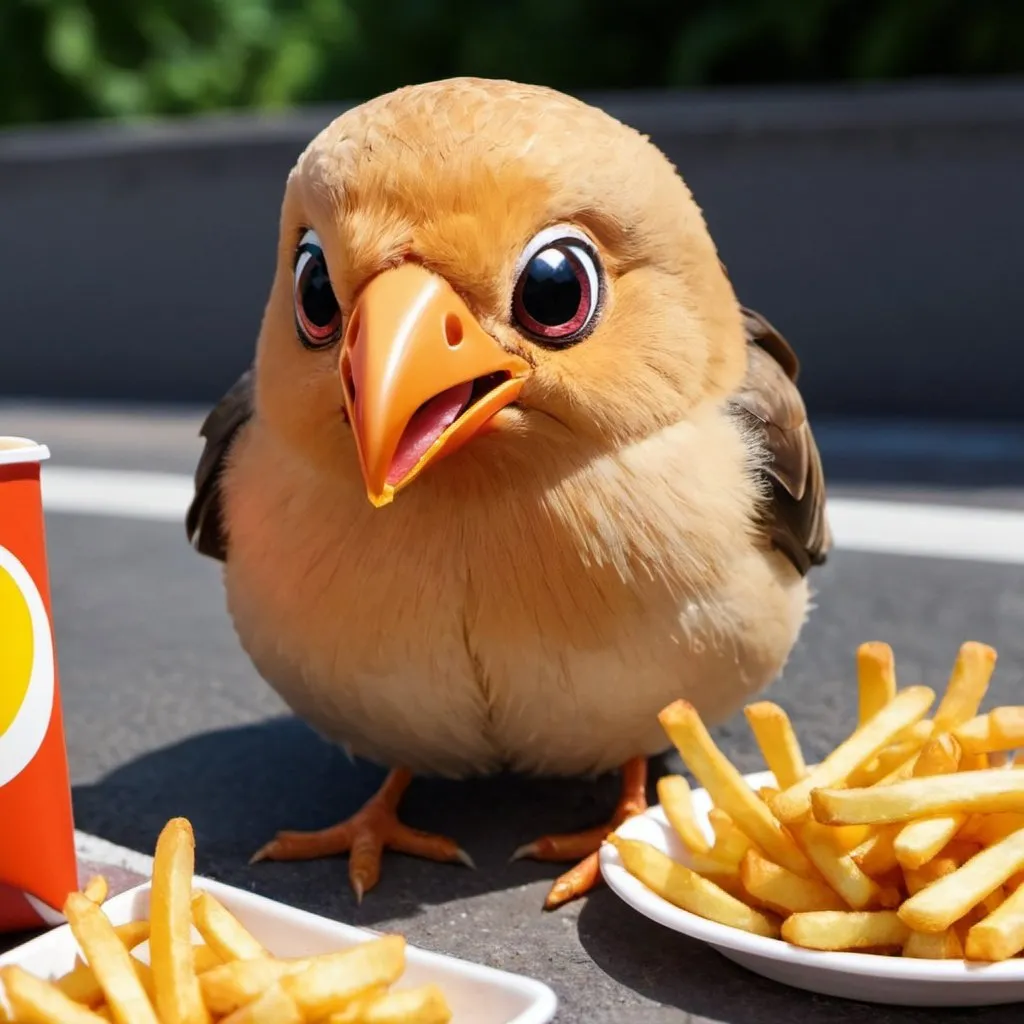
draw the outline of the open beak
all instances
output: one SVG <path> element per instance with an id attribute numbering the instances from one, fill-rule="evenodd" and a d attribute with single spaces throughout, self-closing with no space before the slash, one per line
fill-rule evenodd
<path id="1" fill-rule="evenodd" d="M 455 450 L 483 429 L 494 415 L 517 398 L 530 367 L 524 360 L 505 351 L 483 328 L 446 280 L 416 264 L 406 264 L 379 274 L 365 287 L 349 319 L 341 351 L 340 370 L 346 408 L 354 433 L 369 500 L 376 508 L 386 504 L 432 462 Z"/>

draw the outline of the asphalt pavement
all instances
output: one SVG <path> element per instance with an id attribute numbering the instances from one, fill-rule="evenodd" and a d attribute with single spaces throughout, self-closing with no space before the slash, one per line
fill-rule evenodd
<path id="1" fill-rule="evenodd" d="M 559 994 L 559 1024 L 660 1024 L 664 1022 L 905 1024 L 1019 1021 L 1020 1007 L 941 1011 L 889 1008 L 817 997 L 760 979 L 699 944 L 642 918 L 605 889 L 552 914 L 540 908 L 556 866 L 506 861 L 512 849 L 542 833 L 598 824 L 615 804 L 615 780 L 560 782 L 506 778 L 460 783 L 417 779 L 403 804 L 408 824 L 456 837 L 477 863 L 477 871 L 387 854 L 380 884 L 357 907 L 342 860 L 248 866 L 248 856 L 280 827 L 319 828 L 352 812 L 375 790 L 381 771 L 349 761 L 289 715 L 240 651 L 224 606 L 218 566 L 188 548 L 181 523 L 62 512 L 46 516 L 55 620 L 77 828 L 148 853 L 167 818 L 185 814 L 197 830 L 197 871 L 350 924 L 402 931 L 413 944 L 541 978 Z M 894 645 L 900 682 L 921 681 L 941 688 L 962 640 L 985 640 L 1000 652 L 991 699 L 1019 703 L 1024 692 L 1024 566 L 840 550 L 815 574 L 816 608 L 772 697 L 790 711 L 810 761 L 842 739 L 855 715 L 854 650 L 865 639 L 883 639 Z M 1018 508 L 1024 505 L 1021 447 L 1013 432 L 951 456 L 941 431 L 919 433 L 917 442 L 872 447 L 864 430 L 839 426 L 824 452 L 837 494 Z M 54 466 L 190 473 L 198 451 L 196 411 L 108 412 L 0 405 L 0 432 L 27 435 L 51 446 Z M 717 739 L 742 770 L 763 767 L 742 717 L 716 730 Z"/>

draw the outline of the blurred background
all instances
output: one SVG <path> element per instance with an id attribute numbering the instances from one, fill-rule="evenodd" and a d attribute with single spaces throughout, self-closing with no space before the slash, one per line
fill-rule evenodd
<path id="1" fill-rule="evenodd" d="M 1005 0 L 492 0 L 3 0 L 0 11 L 0 396 L 8 399 L 204 405 L 222 394 L 250 358 L 272 268 L 279 200 L 285 175 L 306 141 L 346 106 L 398 85 L 460 74 L 515 78 L 578 93 L 651 135 L 676 163 L 701 203 L 741 298 L 774 321 L 802 356 L 804 392 L 828 445 L 832 420 L 865 422 L 852 443 L 901 453 L 916 466 L 927 448 L 941 475 L 944 449 L 919 441 L 921 423 L 970 421 L 989 441 L 957 441 L 974 454 L 1019 418 L 1023 359 L 1016 303 L 1024 255 L 1024 4 Z"/>

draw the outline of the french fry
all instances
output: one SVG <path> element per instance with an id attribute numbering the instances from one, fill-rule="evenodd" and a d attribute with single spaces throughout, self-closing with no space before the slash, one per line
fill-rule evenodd
<path id="1" fill-rule="evenodd" d="M 767 701 L 746 705 L 744 713 L 767 765 L 775 777 L 780 787 L 785 788 L 795 784 L 808 773 L 802 752 L 788 715 L 779 705 Z"/>
<path id="2" fill-rule="evenodd" d="M 983 752 L 975 753 L 965 753 L 962 755 L 960 767 L 961 772 L 986 770 L 991 767 L 989 760 L 988 754 Z"/>
<path id="3" fill-rule="evenodd" d="M 15 965 L 0 968 L 0 978 L 14 1014 L 14 1019 L 25 1024 L 102 1024 L 104 1018 L 89 1008 L 74 1001 L 49 982 L 38 978 Z"/>
<path id="4" fill-rule="evenodd" d="M 1001 750 L 1010 751 L 1024 746 L 1024 706 L 1001 706 L 990 711 L 991 729 L 994 737 L 999 741 Z"/>
<path id="5" fill-rule="evenodd" d="M 73 934 L 88 961 L 96 979 L 103 991 L 106 1001 L 117 1024 L 160 1024 L 157 1015 L 135 968 L 136 963 L 115 932 L 111 924 L 99 906 L 83 893 L 71 893 L 67 898 L 63 909 Z"/>
<path id="6" fill-rule="evenodd" d="M 877 831 L 873 826 L 859 825 L 851 825 L 847 826 L 834 826 L 829 828 L 828 833 L 831 841 L 836 849 L 844 853 L 850 853 L 870 838 Z"/>
<path id="7" fill-rule="evenodd" d="M 358 1019 L 360 1024 L 447 1024 L 452 1018 L 452 1012 L 440 988 L 435 984 L 429 984 L 420 987 L 391 992 L 370 1001 Z M 332 1015 L 327 1024 L 339 1024 L 337 1015 Z"/>
<path id="8" fill-rule="evenodd" d="M 938 854 L 953 838 L 965 823 L 967 815 L 963 813 L 954 813 L 949 815 L 920 819 L 907 823 L 900 831 L 894 841 L 894 854 L 903 867 L 917 868 Z M 942 733 L 927 743 L 920 753 L 913 770 L 914 777 L 922 777 L 952 774 L 958 770 L 961 754 L 961 748 L 955 738 L 948 733 Z"/>
<path id="9" fill-rule="evenodd" d="M 781 821 L 787 823 L 802 819 L 811 808 L 811 794 L 813 790 L 842 784 L 854 770 L 874 755 L 889 742 L 895 733 L 923 717 L 934 701 L 934 691 L 925 686 L 912 686 L 903 690 L 868 722 L 832 751 L 821 763 L 799 782 L 780 793 L 774 802 L 773 810 Z"/>
<path id="10" fill-rule="evenodd" d="M 912 821 L 903 827 L 894 841 L 895 856 L 901 865 L 908 868 L 918 868 L 936 856 L 953 838 L 966 820 L 966 815 L 959 813 L 949 815 Z"/>
<path id="11" fill-rule="evenodd" d="M 53 984 L 66 996 L 81 1004 L 94 1008 L 98 1007 L 104 1000 L 103 990 L 96 979 L 91 967 L 84 963 L 80 963 L 63 975 L 53 980 Z"/>
<path id="12" fill-rule="evenodd" d="M 835 951 L 890 946 L 902 947 L 909 937 L 910 929 L 893 910 L 877 911 L 827 911 L 793 914 L 782 923 L 781 932 L 783 939 L 793 944 L 806 948 Z"/>
<path id="13" fill-rule="evenodd" d="M 254 1000 L 262 992 L 288 974 L 299 972 L 309 966 L 313 958 L 282 960 L 267 956 L 260 958 L 242 961 L 236 960 L 211 968 L 200 975 L 199 981 L 204 1003 L 216 1018 L 228 1014 Z"/>
<path id="14" fill-rule="evenodd" d="M 101 875 L 91 877 L 82 891 L 85 896 L 96 904 L 101 904 L 107 899 L 108 893 L 108 883 L 106 878 Z"/>
<path id="15" fill-rule="evenodd" d="M 148 940 L 150 933 L 150 925 L 148 921 L 141 920 L 128 922 L 114 927 L 115 932 L 120 940 L 129 951 Z"/>
<path id="16" fill-rule="evenodd" d="M 897 780 L 909 776 L 912 771 L 917 755 L 930 737 L 931 724 L 930 720 L 923 720 L 915 723 L 915 728 L 903 731 L 905 738 L 897 740 L 883 747 L 876 756 L 868 760 L 849 775 L 846 783 L 852 787 L 864 787 Z"/>
<path id="17" fill-rule="evenodd" d="M 956 738 L 949 733 L 940 733 L 924 745 L 915 761 L 912 771 L 912 777 L 924 777 L 951 774 L 959 770 L 962 749 Z"/>
<path id="18" fill-rule="evenodd" d="M 804 852 L 830 886 L 845 902 L 850 908 L 860 910 L 879 905 L 889 898 L 878 885 L 855 863 L 850 854 L 839 852 L 830 836 L 828 828 L 813 821 L 806 821 L 792 827 Z"/>
<path id="19" fill-rule="evenodd" d="M 903 956 L 924 959 L 961 959 L 964 954 L 963 948 L 955 930 L 951 928 L 941 932 L 933 933 L 912 931 L 903 947 Z"/>
<path id="20" fill-rule="evenodd" d="M 858 648 L 856 654 L 858 685 L 858 725 L 864 725 L 896 696 L 896 680 L 894 656 L 891 646 L 886 643 L 874 641 L 861 644 Z"/>
<path id="21" fill-rule="evenodd" d="M 771 860 L 802 876 L 814 878 L 814 870 L 765 803 L 758 799 L 737 769 L 718 749 L 693 706 L 685 701 L 678 699 L 660 712 L 659 721 L 689 769 L 707 791 L 715 805 L 725 811 L 748 837 Z"/>
<path id="22" fill-rule="evenodd" d="M 871 778 L 865 785 L 887 786 L 913 777 L 951 773 L 959 770 L 962 751 L 956 740 L 948 733 L 942 733 L 902 760 L 881 778 Z M 890 747 L 893 752 L 890 760 L 885 760 L 885 750 L 879 758 L 879 769 L 884 769 L 897 759 L 903 757 L 903 752 Z"/>
<path id="23" fill-rule="evenodd" d="M 224 961 L 207 943 L 203 943 L 194 947 L 194 966 L 197 976 L 216 966 L 223 965 Z"/>
<path id="24" fill-rule="evenodd" d="M 883 788 L 841 789 L 819 789 L 812 793 L 812 807 L 815 819 L 826 824 L 882 824 L 950 813 L 976 811 L 988 812 L 1009 811 L 1024 811 L 1024 773 L 982 770 L 957 773 L 953 775 L 915 778 Z"/>
<path id="25" fill-rule="evenodd" d="M 200 890 L 193 895 L 191 903 L 193 922 L 209 947 L 223 960 L 242 960 L 267 957 L 267 951 L 217 899 L 206 891 Z"/>
<path id="26" fill-rule="evenodd" d="M 378 1000 L 388 992 L 387 986 L 379 985 L 370 988 L 350 1001 L 344 1009 L 331 1014 L 326 1020 L 326 1024 L 364 1024 L 364 1013 Z"/>
<path id="27" fill-rule="evenodd" d="M 728 864 L 738 866 L 745 854 L 752 846 L 750 839 L 738 828 L 727 813 L 717 808 L 712 808 L 708 814 L 708 819 L 715 834 L 716 840 L 711 852 L 714 858 Z"/>
<path id="28" fill-rule="evenodd" d="M 955 872 L 963 862 L 953 857 L 941 856 L 933 859 L 920 868 L 903 870 L 907 892 L 912 896 L 939 879 Z"/>
<path id="29" fill-rule="evenodd" d="M 155 995 L 155 986 L 153 981 L 152 970 L 150 965 L 133 956 L 130 957 L 133 968 L 139 981 L 146 993 L 151 1005 L 154 1005 Z"/>
<path id="30" fill-rule="evenodd" d="M 935 713 L 933 721 L 933 735 L 949 731 L 965 722 L 975 715 L 988 688 L 997 658 L 995 650 L 987 645 L 969 640 L 960 647 L 946 691 Z"/>
<path id="31" fill-rule="evenodd" d="M 399 935 L 385 935 L 365 942 L 343 952 L 313 959 L 302 971 L 286 975 L 277 983 L 295 1002 L 305 1018 L 314 1020 L 344 1008 L 346 1003 L 371 987 L 392 984 L 403 972 L 405 960 L 405 940 Z"/>
<path id="32" fill-rule="evenodd" d="M 903 825 L 886 825 L 878 829 L 858 846 L 850 851 L 850 855 L 865 873 L 875 879 L 885 874 L 898 866 L 894 845 L 895 839 Z"/>
<path id="33" fill-rule="evenodd" d="M 700 874 L 714 876 L 738 876 L 739 861 L 732 862 L 723 860 L 713 852 L 706 855 L 688 855 L 686 862 L 688 867 Z"/>
<path id="34" fill-rule="evenodd" d="M 295 999 L 283 989 L 279 983 L 275 983 L 261 993 L 259 997 L 222 1020 L 220 1024 L 304 1024 L 306 1018 Z"/>
<path id="35" fill-rule="evenodd" d="M 915 742 L 920 746 L 932 738 L 934 731 L 933 718 L 923 718 L 895 735 L 892 743 L 899 743 L 911 741 Z"/>
<path id="36" fill-rule="evenodd" d="M 877 779 L 872 779 L 870 785 L 881 786 L 887 786 L 913 777 L 920 755 L 920 749 L 908 755 L 905 759 L 901 760 L 888 773 Z M 884 759 L 884 751 L 878 762 L 880 768 L 888 767 L 891 762 Z"/>
<path id="37" fill-rule="evenodd" d="M 960 744 L 965 755 L 989 755 L 1013 750 L 1022 745 L 1021 738 L 1006 731 L 1000 733 L 996 728 L 996 710 L 988 713 L 976 716 L 959 726 L 953 733 Z M 1004 725 L 1007 730 L 1016 723 L 1008 720 Z"/>
<path id="38" fill-rule="evenodd" d="M 104 1004 L 105 994 L 91 967 L 84 963 L 78 965 L 71 971 L 53 981 L 54 985 L 75 1001 L 99 1011 Z M 153 997 L 152 977 L 150 966 L 131 956 L 131 965 L 152 1003 Z"/>
<path id="39" fill-rule="evenodd" d="M 1002 905 L 1005 901 L 1006 895 L 1001 886 L 995 890 L 983 899 L 981 903 L 975 907 L 975 911 L 981 911 L 983 916 L 992 913 Z"/>
<path id="40" fill-rule="evenodd" d="M 713 883 L 666 856 L 649 844 L 641 841 L 624 839 L 613 833 L 606 839 L 618 852 L 627 870 L 657 895 L 676 906 L 710 920 L 769 938 L 778 936 L 778 927 L 774 921 L 730 895 Z"/>
<path id="41" fill-rule="evenodd" d="M 691 853 L 705 855 L 709 853 L 711 848 L 706 836 L 697 823 L 692 802 L 692 791 L 686 779 L 681 775 L 662 776 L 657 783 L 657 793 L 659 802 L 669 823 L 684 845 Z"/>
<path id="42" fill-rule="evenodd" d="M 845 910 L 845 903 L 832 889 L 820 882 L 803 878 L 767 860 L 753 847 L 746 854 L 740 866 L 740 878 L 743 890 L 759 904 L 767 909 L 785 916 L 792 913 L 820 910 Z"/>
<path id="43" fill-rule="evenodd" d="M 1001 905 L 971 927 L 967 935 L 965 956 L 970 960 L 997 961 L 1008 959 L 1024 949 L 1024 888 L 1017 888 L 1010 896 L 1004 899 Z"/>
<path id="44" fill-rule="evenodd" d="M 1012 875 L 1024 867 L 1024 829 L 977 854 L 951 874 L 935 882 L 906 900 L 899 909 L 900 918 L 914 930 L 935 932 L 945 930 L 1002 885 Z"/>
<path id="45" fill-rule="evenodd" d="M 713 882 L 721 888 L 738 898 L 743 898 L 743 893 L 739 870 L 739 862 L 731 863 L 723 861 L 711 854 L 704 856 L 691 854 L 686 857 L 685 864 L 691 870 Z"/>
<path id="46" fill-rule="evenodd" d="M 80 960 L 71 971 L 56 979 L 54 983 L 63 993 L 77 1002 L 96 1008 L 104 1001 L 103 990 L 96 978 L 92 968 Z M 149 936 L 149 923 L 145 921 L 134 921 L 114 927 L 114 932 L 127 950 L 131 950 L 147 940 Z"/>
<path id="47" fill-rule="evenodd" d="M 191 943 L 191 886 L 194 869 L 194 837 L 191 825 L 185 818 L 173 818 L 165 825 L 156 843 L 150 899 L 150 955 L 155 988 L 157 1010 L 163 1024 L 210 1024 L 211 1017 L 202 999 Z"/>

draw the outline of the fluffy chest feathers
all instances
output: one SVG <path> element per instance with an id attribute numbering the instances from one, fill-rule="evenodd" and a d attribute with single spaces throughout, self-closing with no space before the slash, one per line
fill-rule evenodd
<path id="1" fill-rule="evenodd" d="M 804 618 L 806 585 L 785 561 L 754 538 L 757 489 L 746 439 L 729 415 L 711 406 L 706 412 L 608 456 L 571 458 L 557 424 L 515 423 L 444 461 L 386 510 L 369 508 L 353 458 L 329 475 L 308 464 L 255 417 L 235 444 L 222 484 L 230 533 L 226 575 L 229 606 L 241 640 L 260 672 L 295 711 L 331 738 L 380 763 L 456 775 L 500 769 L 576 774 L 605 769 L 667 745 L 654 716 L 671 699 L 685 695 L 713 720 L 722 719 L 778 673 Z M 543 444 L 517 445 L 516 431 L 550 430 Z M 517 452 L 529 451 L 530 466 L 517 466 Z"/>

